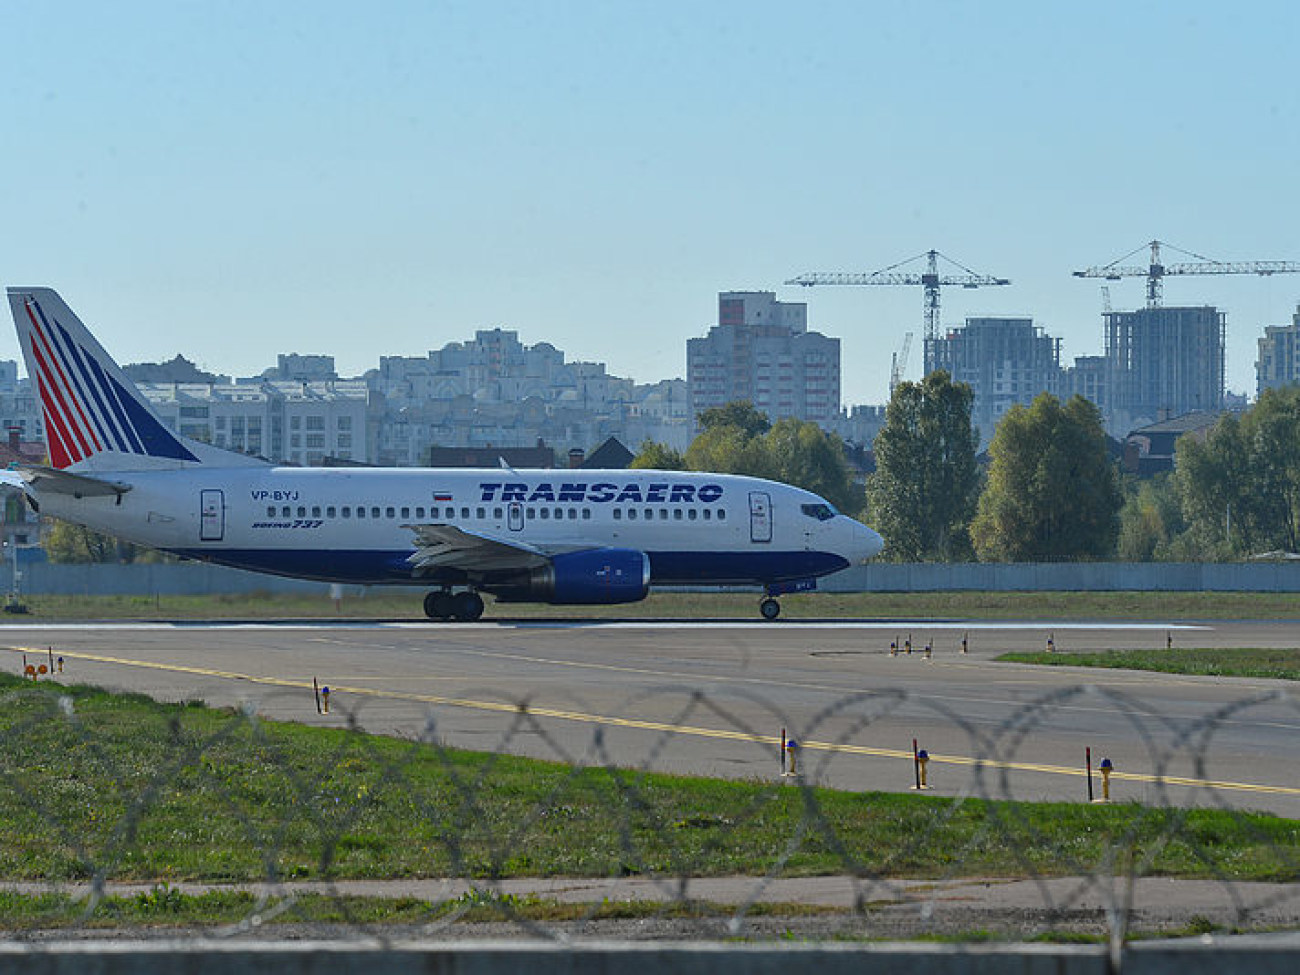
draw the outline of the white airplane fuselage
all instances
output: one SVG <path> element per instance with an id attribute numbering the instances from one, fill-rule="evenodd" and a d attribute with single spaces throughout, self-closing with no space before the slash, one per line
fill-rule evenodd
<path id="1" fill-rule="evenodd" d="M 410 525 L 436 522 L 554 552 L 600 547 L 639 550 L 649 556 L 652 584 L 778 584 L 812 579 L 862 561 L 879 551 L 879 537 L 856 521 L 835 513 L 817 495 L 787 485 L 745 476 L 662 471 L 328 468 L 267 467 L 124 472 L 115 478 L 131 483 L 131 490 L 119 496 L 88 497 L 42 492 L 42 512 L 174 554 L 264 572 L 343 583 L 427 585 L 452 573 L 413 574 L 409 560 L 415 550 Z M 112 482 L 116 475 L 102 471 L 98 476 Z"/>

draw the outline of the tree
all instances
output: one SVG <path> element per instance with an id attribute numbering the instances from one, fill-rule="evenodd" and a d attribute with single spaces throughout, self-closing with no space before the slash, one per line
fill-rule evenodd
<path id="1" fill-rule="evenodd" d="M 839 438 L 822 430 L 816 423 L 790 418 L 778 421 L 760 440 L 776 480 L 795 485 L 817 494 L 845 513 L 856 514 L 863 508 L 864 497 L 860 489 L 856 487 Z"/>
<path id="2" fill-rule="evenodd" d="M 1056 397 L 1044 392 L 1028 408 L 1017 404 L 1006 413 L 997 428 L 990 448 L 991 464 L 988 483 L 980 498 L 971 533 L 977 553 L 982 561 L 1027 561 L 1107 558 L 1113 554 L 1118 534 L 1121 499 L 1116 468 L 1109 454 L 1099 411 L 1093 403 L 1076 394 L 1064 407 Z"/>
<path id="3" fill-rule="evenodd" d="M 713 471 L 721 473 L 735 473 L 768 478 L 776 478 L 776 472 L 761 437 L 748 435 L 740 426 L 723 425 L 704 429 L 688 447 L 685 457 L 687 469 L 697 471 Z"/>
<path id="4" fill-rule="evenodd" d="M 1178 439 L 1175 481 L 1194 554 L 1213 559 L 1281 550 L 1289 552 L 1300 550 L 1300 387 L 1266 390 L 1253 408 L 1241 416 L 1229 415 L 1222 417 L 1203 442 L 1190 435 Z"/>
<path id="5" fill-rule="evenodd" d="M 50 561 L 56 563 L 104 563 L 130 560 L 130 544 L 80 525 L 60 520 L 56 520 L 42 542 Z"/>
<path id="6" fill-rule="evenodd" d="M 1160 561 L 1179 559 L 1185 547 L 1181 540 L 1185 528 L 1179 495 L 1168 473 L 1140 482 L 1130 482 L 1124 485 L 1125 501 L 1120 513 L 1120 526 L 1116 553 L 1118 558 L 1125 561 Z"/>
<path id="7" fill-rule="evenodd" d="M 634 469 L 681 470 L 687 470 L 685 458 L 681 452 L 662 443 L 647 440 L 642 443 L 640 450 L 629 466 Z"/>
<path id="8" fill-rule="evenodd" d="M 744 432 L 747 437 L 752 438 L 765 434 L 770 430 L 772 425 L 767 415 L 755 407 L 748 400 L 740 400 L 727 403 L 720 407 L 709 408 L 699 414 L 698 419 L 702 432 L 721 427 L 735 427 Z"/>
<path id="9" fill-rule="evenodd" d="M 974 513 L 979 476 L 974 457 L 978 436 L 971 424 L 972 389 L 967 383 L 953 383 L 948 373 L 938 369 L 919 383 L 905 382 L 896 386 L 887 408 L 885 424 L 874 441 L 876 471 L 868 478 L 867 493 L 873 526 L 884 536 L 889 557 L 904 561 L 941 560 L 970 557 L 969 524 Z"/>
<path id="10" fill-rule="evenodd" d="M 702 430 L 688 448 L 684 457 L 685 469 L 750 475 L 788 483 L 816 493 L 847 513 L 857 513 L 862 507 L 862 494 L 855 488 L 841 441 L 812 422 L 787 417 L 772 425 L 764 414 L 744 400 L 703 411 L 700 415 Z"/>

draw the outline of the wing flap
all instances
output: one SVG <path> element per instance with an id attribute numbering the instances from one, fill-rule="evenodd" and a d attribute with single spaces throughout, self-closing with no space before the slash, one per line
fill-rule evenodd
<path id="1" fill-rule="evenodd" d="M 451 568 L 473 572 L 529 569 L 546 564 L 549 560 L 547 554 L 528 544 L 470 531 L 453 525 L 406 525 L 416 536 L 417 549 L 407 560 L 416 574 L 442 568 Z"/>

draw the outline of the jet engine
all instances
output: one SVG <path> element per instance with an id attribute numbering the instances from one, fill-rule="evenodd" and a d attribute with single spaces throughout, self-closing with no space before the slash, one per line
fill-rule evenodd
<path id="1" fill-rule="evenodd" d="M 554 556 L 549 564 L 531 570 L 507 583 L 484 586 L 502 602 L 545 602 L 555 604 L 610 604 L 636 602 L 645 598 L 649 591 L 650 565 L 648 556 L 640 550 L 616 548 L 599 548 Z"/>

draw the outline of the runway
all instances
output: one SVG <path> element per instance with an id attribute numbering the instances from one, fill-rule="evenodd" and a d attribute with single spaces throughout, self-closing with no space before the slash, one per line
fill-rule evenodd
<path id="1" fill-rule="evenodd" d="M 926 775 L 933 795 L 1086 800 L 1085 748 L 1113 762 L 1112 797 L 1155 805 L 1220 805 L 1300 816 L 1300 702 L 1286 682 L 999 664 L 991 658 L 1007 650 L 1082 650 L 1174 647 L 1295 646 L 1296 623 L 857 621 L 517 621 L 471 624 L 380 622 L 9 624 L 0 627 L 12 672 L 20 672 L 23 652 L 35 663 L 63 656 L 65 680 L 141 692 L 162 699 L 251 706 L 263 716 L 316 724 L 358 724 L 369 731 L 559 760 L 756 780 L 780 780 L 782 731 L 796 742 L 801 780 L 853 790 L 904 791 L 915 785 L 912 739 L 931 756 Z M 317 715 L 312 680 L 331 688 L 332 714 Z"/>

